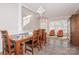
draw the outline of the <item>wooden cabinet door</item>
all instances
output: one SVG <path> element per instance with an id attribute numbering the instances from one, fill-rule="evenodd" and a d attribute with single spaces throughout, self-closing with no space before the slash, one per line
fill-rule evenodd
<path id="1" fill-rule="evenodd" d="M 74 18 L 70 20 L 70 25 L 71 29 L 70 27 L 71 32 L 70 30 L 71 36 L 71 44 L 74 45 L 74 42 L 76 35 L 73 34 L 77 34 L 74 32 L 76 32 L 75 28 L 76 29 L 75 23 L 76 25 Z"/>
<path id="2" fill-rule="evenodd" d="M 75 34 L 76 36 L 76 40 L 75 38 L 76 43 L 75 41 L 76 46 L 79 46 L 79 14 L 76 18 L 76 26 L 75 24 L 76 28 L 76 30 L 75 28 L 76 32 Z"/>
<path id="3" fill-rule="evenodd" d="M 70 30 L 71 34 L 71 44 L 75 46 L 79 46 L 79 17 L 77 16 L 73 16 L 71 20 L 70 21 L 70 26 L 71 32 Z"/>

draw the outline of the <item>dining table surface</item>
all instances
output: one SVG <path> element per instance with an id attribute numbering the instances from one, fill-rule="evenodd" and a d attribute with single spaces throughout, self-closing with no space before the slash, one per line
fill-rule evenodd
<path id="1" fill-rule="evenodd" d="M 32 33 L 30 33 L 24 36 L 25 37 L 22 36 L 23 34 L 22 35 L 18 34 L 12 34 L 16 36 L 11 37 L 14 39 L 10 39 L 15 42 L 15 53 L 16 55 L 20 55 L 20 50 L 21 44 L 22 44 L 30 40 L 32 40 Z M 12 36 L 12 35 L 11 34 L 11 36 Z"/>

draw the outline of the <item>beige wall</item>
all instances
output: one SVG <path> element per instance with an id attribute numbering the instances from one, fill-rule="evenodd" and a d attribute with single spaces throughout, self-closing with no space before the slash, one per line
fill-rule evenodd
<path id="1" fill-rule="evenodd" d="M 0 4 L 0 29 L 6 29 L 10 32 L 17 32 L 18 30 L 17 21 L 18 23 L 18 4 L 14 4 L 10 3 L 12 4 L 4 3 L 6 4 Z"/>

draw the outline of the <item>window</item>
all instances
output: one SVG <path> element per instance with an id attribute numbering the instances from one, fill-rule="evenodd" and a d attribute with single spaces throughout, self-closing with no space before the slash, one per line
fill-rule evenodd
<path id="1" fill-rule="evenodd" d="M 28 25 L 26 24 L 30 23 L 30 20 L 32 15 L 29 15 L 23 18 L 23 26 Z"/>
<path id="2" fill-rule="evenodd" d="M 54 29 L 55 29 L 56 34 L 57 32 L 60 27 L 63 31 L 65 36 L 66 33 L 67 35 L 67 19 L 62 19 L 64 20 L 58 19 L 60 20 L 53 20 L 49 22 L 49 30 L 53 28 Z"/>

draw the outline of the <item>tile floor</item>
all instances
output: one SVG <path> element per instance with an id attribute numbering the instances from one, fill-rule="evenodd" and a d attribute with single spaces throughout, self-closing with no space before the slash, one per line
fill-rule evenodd
<path id="1" fill-rule="evenodd" d="M 44 47 L 43 45 L 43 50 L 42 48 L 39 52 L 38 49 L 35 48 L 34 51 L 34 55 L 79 55 L 79 47 L 74 47 L 69 45 L 69 40 L 60 38 L 52 37 L 51 37 L 47 39 L 47 43 Z M 27 51 L 28 52 L 24 54 L 26 55 L 31 55 L 31 53 Z"/>

